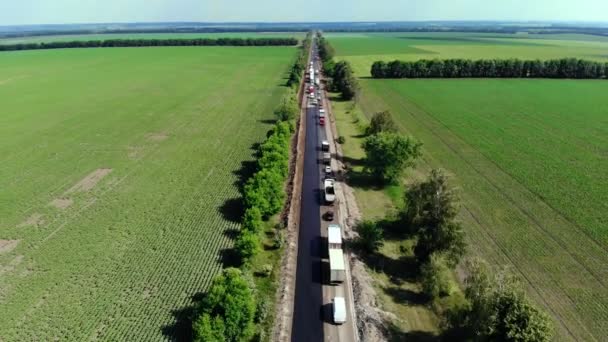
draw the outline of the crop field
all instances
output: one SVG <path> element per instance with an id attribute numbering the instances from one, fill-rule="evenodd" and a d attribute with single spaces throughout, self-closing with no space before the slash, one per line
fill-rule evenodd
<path id="1" fill-rule="evenodd" d="M 546 309 L 554 318 L 558 340 L 601 341 L 608 335 L 608 210 L 608 118 L 606 114 L 608 81 L 537 80 L 379 80 L 361 79 L 363 91 L 360 104 L 366 115 L 389 108 L 404 130 L 424 142 L 424 157 L 419 166 L 420 171 L 438 167 L 446 169 L 460 189 L 462 208 L 460 218 L 464 223 L 472 254 L 481 256 L 492 264 L 510 268 L 520 277 L 532 298 Z"/>
<path id="2" fill-rule="evenodd" d="M 252 145 L 264 138 L 279 97 L 285 92 L 285 74 L 297 50 L 290 47 L 165 47 L 153 48 L 75 49 L 0 53 L 0 243 L 0 341 L 103 340 L 147 341 L 173 338 L 178 330 L 175 319 L 197 294 L 203 292 L 222 266 L 222 251 L 232 246 L 231 238 L 238 227 L 239 186 L 243 165 L 252 160 Z"/>
<path id="3" fill-rule="evenodd" d="M 303 38 L 305 33 L 293 32 L 240 32 L 238 33 L 132 33 L 124 34 L 120 33 L 112 34 L 92 34 L 70 35 L 29 36 L 14 38 L 0 38 L 0 44 L 40 43 L 45 42 L 72 41 L 104 40 L 115 39 L 182 39 L 205 38 L 283 38 L 288 37 Z"/>
<path id="4" fill-rule="evenodd" d="M 347 60 L 352 64 L 356 74 L 361 77 L 370 76 L 370 70 L 372 63 L 378 60 L 390 61 L 395 59 L 402 60 L 410 60 L 442 58 L 468 58 L 472 59 L 491 58 L 549 59 L 554 58 L 575 57 L 593 60 L 608 61 L 608 38 L 588 35 L 539 35 L 517 34 L 443 33 L 334 33 L 325 35 L 335 49 L 337 58 Z"/>

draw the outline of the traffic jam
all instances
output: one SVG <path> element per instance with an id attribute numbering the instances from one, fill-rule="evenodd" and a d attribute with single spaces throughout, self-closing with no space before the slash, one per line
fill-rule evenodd
<path id="1" fill-rule="evenodd" d="M 326 238 L 322 250 L 322 257 L 328 261 L 329 269 L 322 270 L 327 285 L 331 286 L 331 312 L 326 312 L 332 317 L 327 317 L 331 323 L 340 325 L 347 322 L 347 312 L 344 291 L 341 287 L 346 279 L 346 268 L 342 244 L 342 228 L 333 221 L 337 218 L 334 208 L 336 200 L 334 173 L 332 169 L 332 156 L 330 150 L 330 144 L 328 140 L 321 138 L 320 145 L 320 159 L 321 165 L 320 169 L 322 182 L 320 191 L 321 195 L 321 210 L 322 228 L 326 226 L 325 234 Z M 320 137 L 326 137 L 326 126 L 327 118 L 322 95 L 320 77 L 320 71 L 314 68 L 314 64 L 311 60 L 306 76 L 307 85 L 306 89 L 309 105 L 318 109 L 318 126 Z M 318 61 L 318 56 L 313 57 Z"/>

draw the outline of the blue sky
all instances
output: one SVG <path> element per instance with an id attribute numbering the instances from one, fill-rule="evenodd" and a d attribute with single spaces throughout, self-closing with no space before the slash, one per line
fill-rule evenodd
<path id="1" fill-rule="evenodd" d="M 156 0 L 0 0 L 0 25 L 80 23 L 117 22 L 192 21 L 273 21 L 378 21 L 401 20 L 406 21 L 429 20 L 522 20 L 608 21 L 608 0 L 347 0 Z"/>

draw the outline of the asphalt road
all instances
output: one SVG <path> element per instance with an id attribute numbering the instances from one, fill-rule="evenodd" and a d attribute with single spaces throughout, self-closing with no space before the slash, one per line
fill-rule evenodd
<path id="1" fill-rule="evenodd" d="M 306 129 L 303 176 L 299 232 L 294 311 L 292 327 L 292 341 L 313 342 L 317 341 L 321 342 L 324 338 L 323 323 L 323 299 L 321 269 L 321 245 L 320 190 L 320 174 L 319 153 L 320 143 L 325 134 L 318 126 L 318 107 L 308 106 L 308 98 L 304 102 L 306 106 Z"/>

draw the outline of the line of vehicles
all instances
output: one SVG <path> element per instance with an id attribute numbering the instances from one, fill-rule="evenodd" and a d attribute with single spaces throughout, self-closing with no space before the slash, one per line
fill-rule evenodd
<path id="1" fill-rule="evenodd" d="M 327 242 L 323 248 L 326 252 L 326 256 L 329 262 L 329 284 L 333 286 L 340 286 L 346 279 L 346 268 L 343 250 L 342 237 L 342 229 L 339 224 L 329 223 L 327 230 Z M 322 202 L 330 208 L 321 215 L 324 220 L 330 222 L 334 221 L 334 211 L 332 207 L 336 201 L 336 182 L 333 176 L 333 171 L 331 165 L 330 141 L 324 140 L 321 143 L 321 154 L 323 183 L 322 184 Z M 319 70 L 314 70 L 314 64 L 311 60 L 306 76 L 308 83 L 307 91 L 310 104 L 318 108 L 318 122 L 321 129 L 325 129 L 326 115 L 321 95 Z M 344 295 L 335 295 L 332 300 L 332 320 L 334 324 L 341 324 L 346 323 L 347 319 L 346 301 Z"/>

